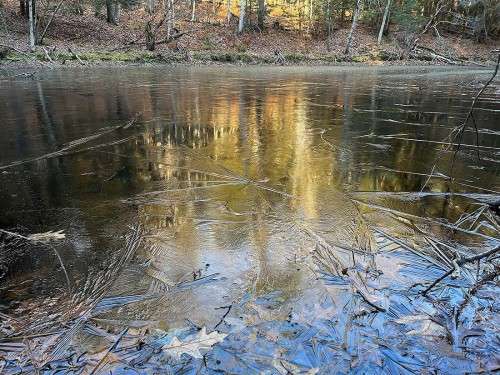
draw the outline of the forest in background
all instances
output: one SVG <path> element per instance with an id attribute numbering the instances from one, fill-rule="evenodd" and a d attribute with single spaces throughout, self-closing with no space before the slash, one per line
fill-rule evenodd
<path id="1" fill-rule="evenodd" d="M 55 62 L 75 61 L 83 65 L 88 60 L 186 62 L 205 60 L 224 62 L 298 63 L 319 60 L 323 62 L 351 62 L 396 61 L 413 59 L 448 64 L 483 63 L 494 60 L 500 34 L 500 3 L 495 0 L 220 0 L 3 0 L 0 4 L 0 60 L 23 61 L 35 57 L 38 61 Z"/>

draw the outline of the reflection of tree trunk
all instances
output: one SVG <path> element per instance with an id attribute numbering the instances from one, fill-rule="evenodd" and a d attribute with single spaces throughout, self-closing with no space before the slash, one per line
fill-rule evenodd
<path id="1" fill-rule="evenodd" d="M 42 126 L 44 129 L 44 133 L 48 138 L 47 140 L 50 147 L 48 148 L 51 150 L 58 145 L 57 144 L 56 137 L 54 133 L 54 128 L 52 118 L 50 115 L 50 111 L 48 110 L 46 101 L 41 82 L 37 82 L 38 99 L 39 99 L 41 114 L 40 112 Z"/>
<path id="2" fill-rule="evenodd" d="M 352 39 L 357 26 L 358 21 L 360 13 L 361 13 L 362 5 L 363 5 L 362 0 L 357 0 L 355 12 L 354 14 L 350 32 L 348 38 L 346 46 L 344 53 L 349 55 L 350 48 L 352 43 Z"/>
<path id="3" fill-rule="evenodd" d="M 265 0 L 258 0 L 258 27 L 262 30 L 264 29 L 265 17 L 266 11 L 266 7 Z"/>
<path id="4" fill-rule="evenodd" d="M 238 28 L 238 33 L 242 33 L 244 28 L 245 20 L 245 16 L 246 0 L 240 0 L 240 5 L 239 3 L 240 9 Z"/>
<path id="5" fill-rule="evenodd" d="M 379 33 L 378 38 L 378 43 L 380 46 L 381 41 L 388 15 L 391 2 L 391 0 L 387 0 L 387 2 L 383 17 Z"/>

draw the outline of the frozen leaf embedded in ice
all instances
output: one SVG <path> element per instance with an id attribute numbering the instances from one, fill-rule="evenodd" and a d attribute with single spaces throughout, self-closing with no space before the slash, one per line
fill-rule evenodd
<path id="1" fill-rule="evenodd" d="M 176 358 L 180 359 L 181 355 L 185 353 L 195 358 L 204 358 L 200 350 L 210 350 L 212 346 L 222 341 L 228 335 L 214 331 L 209 334 L 206 333 L 206 329 L 204 326 L 196 335 L 189 337 L 184 341 L 180 341 L 176 336 L 169 344 L 165 344 L 162 349 Z"/>
<path id="2" fill-rule="evenodd" d="M 52 240 L 60 240 L 65 239 L 65 234 L 63 233 L 63 229 L 58 231 L 49 231 L 41 233 L 37 233 L 29 235 L 28 237 L 30 240 L 42 242 L 48 242 Z"/>

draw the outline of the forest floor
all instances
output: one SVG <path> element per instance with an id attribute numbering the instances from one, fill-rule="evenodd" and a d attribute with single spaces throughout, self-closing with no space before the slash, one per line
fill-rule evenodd
<path id="1" fill-rule="evenodd" d="M 198 7 L 200 19 L 194 22 L 187 21 L 190 15 L 179 9 L 175 26 L 183 35 L 172 42 L 157 45 L 155 51 L 147 51 L 144 44 L 144 28 L 146 17 L 143 9 L 123 12 L 118 26 L 107 23 L 104 14 L 94 15 L 92 9 L 86 9 L 83 16 L 61 11 L 54 17 L 43 43 L 35 53 L 29 53 L 26 20 L 20 15 L 17 1 L 7 0 L 0 10 L 0 65 L 9 66 L 55 64 L 82 65 L 132 63 L 169 63 L 212 64 L 223 63 L 246 64 L 319 65 L 362 63 L 367 64 L 425 64 L 492 65 L 495 59 L 494 49 L 499 47 L 497 41 L 481 43 L 454 35 L 442 33 L 438 36 L 429 34 L 420 36 L 418 45 L 424 47 L 422 54 L 408 54 L 403 47 L 403 33 L 392 29 L 379 47 L 377 43 L 377 30 L 363 25 L 356 30 L 350 53 L 346 55 L 344 51 L 350 24 L 339 25 L 328 41 L 325 37 L 311 37 L 307 31 L 294 30 L 286 26 L 272 27 L 276 19 L 268 19 L 269 25 L 263 32 L 247 31 L 240 35 L 236 33 L 236 23 L 214 18 L 208 8 Z M 159 35 L 157 39 L 163 39 L 165 35 Z"/>

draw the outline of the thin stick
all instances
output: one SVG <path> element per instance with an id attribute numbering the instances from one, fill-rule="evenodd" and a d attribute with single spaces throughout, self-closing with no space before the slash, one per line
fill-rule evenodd
<path id="1" fill-rule="evenodd" d="M 497 58 L 497 62 L 492 76 L 476 95 L 472 102 L 468 113 L 466 118 L 462 124 L 460 129 L 459 136 L 459 143 L 454 153 L 450 170 L 452 175 L 455 160 L 457 155 L 460 149 L 464 132 L 465 129 L 470 118 L 473 117 L 473 112 L 477 101 L 484 91 L 489 86 L 496 76 L 498 72 L 500 63 L 500 52 Z M 478 139 L 477 130 L 477 126 L 475 126 L 476 136 L 476 140 Z M 477 144 L 476 147 L 480 147 Z"/>
<path id="2" fill-rule="evenodd" d="M 65 276 L 68 288 L 69 294 L 72 291 L 71 284 L 67 271 L 61 256 L 60 255 L 56 248 L 49 244 L 44 242 L 27 237 L 20 234 L 2 229 L 0 229 L 0 232 L 2 232 L 8 235 L 23 239 L 32 242 L 40 244 L 49 248 L 54 252 L 60 263 L 60 264 Z"/>
<path id="3" fill-rule="evenodd" d="M 223 323 L 225 319 L 230 312 L 232 308 L 233 305 L 231 304 L 232 305 L 223 306 L 216 308 L 219 309 L 223 309 L 223 308 L 227 309 L 227 310 L 222 317 L 218 323 L 214 326 L 214 330 L 217 329 L 218 326 Z"/>
<path id="4" fill-rule="evenodd" d="M 44 46 L 43 49 L 45 56 L 48 61 L 53 62 L 53 61 L 48 52 L 46 48 Z"/>
<path id="5" fill-rule="evenodd" d="M 127 326 L 120 334 L 116 340 L 108 349 L 105 354 L 96 365 L 90 373 L 89 375 L 92 375 L 96 373 L 96 372 L 99 368 L 104 362 L 110 353 L 116 348 L 123 337 L 127 332 L 129 328 Z"/>
<path id="6" fill-rule="evenodd" d="M 467 263 L 476 262 L 474 261 L 480 260 L 496 253 L 500 250 L 500 246 L 497 247 L 471 257 L 460 259 L 456 262 L 459 267 Z M 428 287 L 422 292 L 424 296 L 435 286 L 444 279 L 453 273 L 456 270 L 453 268 L 445 273 L 437 279 Z"/>
<path id="7" fill-rule="evenodd" d="M 481 233 L 473 232 L 445 222 L 442 222 L 425 217 L 422 217 L 415 215 L 392 209 L 384 207 L 379 205 L 367 203 L 356 199 L 352 199 L 352 201 L 357 203 L 362 204 L 370 208 L 376 209 L 394 214 L 394 215 L 404 217 L 417 219 L 425 222 L 435 224 L 441 226 L 470 235 L 477 236 L 489 240 L 500 241 L 500 239 L 495 237 L 489 236 Z"/>
<path id="8" fill-rule="evenodd" d="M 44 38 L 48 30 L 48 29 L 52 22 L 56 14 L 65 0 L 61 0 L 56 7 L 44 29 L 39 39 L 39 43 L 42 44 Z"/>
<path id="9" fill-rule="evenodd" d="M 137 119 L 138 113 L 132 120 L 131 120 L 124 125 L 119 126 L 108 129 L 96 134 L 86 137 L 71 141 L 59 150 L 46 154 L 40 156 L 22 160 L 15 161 L 9 164 L 4 165 L 0 165 L 0 170 L 2 170 L 24 164 L 52 158 L 66 155 L 76 147 L 89 142 L 119 129 L 126 129 L 133 125 Z M 90 150 L 99 147 L 99 145 L 91 147 L 85 150 Z M 111 145 L 112 143 L 108 144 Z"/>
<path id="10" fill-rule="evenodd" d="M 85 64 L 75 52 L 70 48 L 68 48 L 68 52 L 70 52 L 70 53 L 81 65 L 85 65 Z"/>

